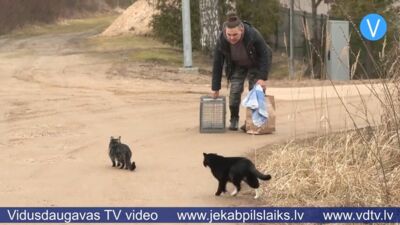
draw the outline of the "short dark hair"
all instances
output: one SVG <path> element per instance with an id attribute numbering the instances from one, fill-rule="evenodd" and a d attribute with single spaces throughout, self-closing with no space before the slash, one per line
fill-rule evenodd
<path id="1" fill-rule="evenodd" d="M 237 13 L 231 12 L 230 11 L 227 15 L 227 19 L 224 24 L 224 27 L 230 28 L 234 28 L 240 26 L 238 25 L 242 25 L 242 21 L 240 19 L 236 14 Z"/>

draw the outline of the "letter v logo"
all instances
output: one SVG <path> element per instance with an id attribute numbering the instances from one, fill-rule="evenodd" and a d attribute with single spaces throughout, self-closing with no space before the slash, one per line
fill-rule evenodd
<path id="1" fill-rule="evenodd" d="M 378 20 L 375 27 L 374 31 L 372 31 L 372 29 L 371 24 L 369 19 L 367 19 L 367 23 L 370 31 L 371 32 L 371 36 L 374 38 L 375 38 L 377 31 L 377 30 L 379 26 L 379 24 L 381 20 L 379 18 Z"/>
<path id="2" fill-rule="evenodd" d="M 369 14 L 363 18 L 360 24 L 360 30 L 363 37 L 368 40 L 372 41 L 376 41 L 381 39 L 386 33 L 387 29 L 387 25 L 385 20 L 381 15 L 377 14 Z"/>

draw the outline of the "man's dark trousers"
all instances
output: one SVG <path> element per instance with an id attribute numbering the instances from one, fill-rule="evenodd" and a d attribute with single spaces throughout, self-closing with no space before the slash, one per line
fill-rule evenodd
<path id="1" fill-rule="evenodd" d="M 237 130 L 238 128 L 239 116 L 239 111 L 241 100 L 241 96 L 243 92 L 244 88 L 244 83 L 247 76 L 249 85 L 249 90 L 251 90 L 256 82 L 257 82 L 256 77 L 255 69 L 243 67 L 237 67 L 233 73 L 233 74 L 230 80 L 230 88 L 229 105 L 231 117 L 230 116 L 230 121 L 231 123 L 229 129 L 232 130 Z"/>

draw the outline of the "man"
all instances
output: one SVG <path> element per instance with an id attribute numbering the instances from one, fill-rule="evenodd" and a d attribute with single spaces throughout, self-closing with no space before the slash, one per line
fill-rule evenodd
<path id="1" fill-rule="evenodd" d="M 261 85 L 265 91 L 266 83 L 271 64 L 272 56 L 272 51 L 258 31 L 249 24 L 240 20 L 236 15 L 231 13 L 224 24 L 215 49 L 214 54 L 212 85 L 213 97 L 216 98 L 219 96 L 219 91 L 221 88 L 221 82 L 223 67 L 225 62 L 225 70 L 230 86 L 229 106 L 230 112 L 230 130 L 238 130 L 239 114 L 240 103 L 246 77 L 248 77 L 249 83 L 249 91 L 256 83 Z"/>

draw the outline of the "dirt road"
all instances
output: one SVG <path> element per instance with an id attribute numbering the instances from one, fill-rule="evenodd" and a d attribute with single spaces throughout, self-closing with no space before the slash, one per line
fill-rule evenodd
<path id="1" fill-rule="evenodd" d="M 229 196 L 217 197 L 213 196 L 217 185 L 209 170 L 202 165 L 202 152 L 214 152 L 231 156 L 250 154 L 256 149 L 269 144 L 323 133 L 328 130 L 351 128 L 352 124 L 331 87 L 315 88 L 268 88 L 269 93 L 276 96 L 277 112 L 277 133 L 265 136 L 252 136 L 239 132 L 228 132 L 221 134 L 199 134 L 199 98 L 210 91 L 210 77 L 203 75 L 177 74 L 176 68 L 140 63 L 128 63 L 125 67 L 117 66 L 106 58 L 96 57 L 73 45 L 75 41 L 93 34 L 83 33 L 48 35 L 19 39 L 0 38 L 0 157 L 0 192 L 1 206 L 239 206 L 268 205 L 267 193 L 262 200 L 252 200 L 253 191 L 246 189 L 235 198 Z M 137 165 L 137 170 L 133 172 L 112 168 L 107 153 L 109 137 L 122 135 L 122 141 L 130 145 L 133 150 L 133 158 Z M 354 86 L 341 86 L 339 91 L 345 96 L 345 102 L 354 115 L 363 116 L 358 94 Z M 375 118 L 379 118 L 379 108 L 366 87 L 358 86 Z M 275 171 L 265 171 L 273 175 Z M 240 118 L 244 118 L 243 109 Z"/>

